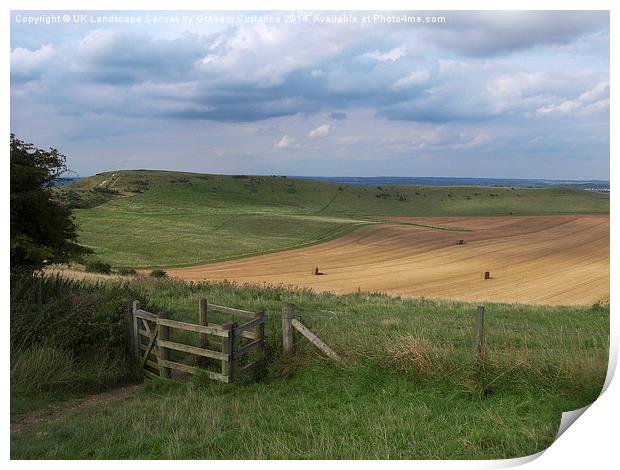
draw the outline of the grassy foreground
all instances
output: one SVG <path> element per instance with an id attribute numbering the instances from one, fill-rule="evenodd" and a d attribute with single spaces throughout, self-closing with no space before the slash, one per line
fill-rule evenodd
<path id="1" fill-rule="evenodd" d="M 272 176 L 230 176 L 158 171 L 135 170 L 103 173 L 83 180 L 70 187 L 56 188 L 57 196 L 75 209 L 74 213 L 79 226 L 81 242 L 94 249 L 96 257 L 117 266 L 148 267 L 198 264 L 286 249 L 321 242 L 341 235 L 364 223 L 372 223 L 375 217 L 388 215 L 409 216 L 527 215 L 564 214 L 609 214 L 609 195 L 562 187 L 541 189 L 478 187 L 377 186 L 336 185 L 323 182 Z"/>
<path id="2" fill-rule="evenodd" d="M 264 309 L 269 316 L 267 368 L 255 381 L 221 384 L 198 377 L 187 383 L 150 380 L 145 390 L 124 401 L 77 411 L 11 435 L 11 458 L 159 458 L 248 459 L 313 458 L 388 459 L 506 458 L 527 455 L 545 449 L 555 436 L 562 411 L 579 408 L 595 400 L 603 384 L 607 365 L 610 309 L 606 306 L 560 308 L 487 304 L 487 359 L 482 366 L 477 365 L 472 354 L 475 305 L 422 299 L 405 299 L 362 293 L 339 296 L 273 286 L 241 286 L 230 283 L 189 284 L 175 281 L 137 278 L 120 287 L 140 297 L 151 311 L 171 310 L 173 318 L 196 321 L 198 299 L 204 295 L 210 302 L 250 309 Z M 293 359 L 281 357 L 280 309 L 286 300 L 297 304 L 300 319 L 343 355 L 347 364 L 337 367 L 300 339 Z"/>

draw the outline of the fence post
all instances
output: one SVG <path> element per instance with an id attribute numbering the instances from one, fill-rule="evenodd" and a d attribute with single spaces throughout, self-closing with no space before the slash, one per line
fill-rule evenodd
<path id="1" fill-rule="evenodd" d="M 166 378 L 170 378 L 170 368 L 163 365 L 161 361 L 165 361 L 169 360 L 169 350 L 163 346 L 159 345 L 159 356 L 160 362 L 159 367 L 160 373 L 160 377 Z M 164 341 L 169 341 L 170 337 L 170 327 L 162 325 L 158 323 L 157 328 L 158 339 Z M 159 318 L 166 319 L 169 317 L 168 311 L 159 313 Z"/>
<path id="2" fill-rule="evenodd" d="M 234 377 L 235 361 L 235 357 L 237 342 L 235 336 L 235 329 L 238 325 L 233 322 L 227 322 L 223 325 L 223 329 L 227 332 L 227 336 L 222 339 L 222 353 L 228 356 L 228 361 L 222 361 L 222 373 L 227 379 L 228 383 L 232 382 Z"/>
<path id="3" fill-rule="evenodd" d="M 131 314 L 132 316 L 132 330 L 133 340 L 134 354 L 136 358 L 140 358 L 140 340 L 138 330 L 138 318 L 136 315 L 136 311 L 140 308 L 140 304 L 137 300 L 133 301 Z"/>
<path id="4" fill-rule="evenodd" d="M 126 330 L 128 334 L 128 351 L 130 355 L 134 354 L 135 350 L 134 342 L 133 323 L 133 301 L 130 297 L 127 304 L 127 308 L 125 314 L 125 320 Z"/>
<path id="5" fill-rule="evenodd" d="M 475 345 L 477 360 L 481 362 L 484 358 L 485 349 L 484 326 L 484 322 L 485 306 L 478 306 L 477 309 L 476 342 Z"/>
<path id="6" fill-rule="evenodd" d="M 283 347 L 284 353 L 290 353 L 293 347 L 294 335 L 294 330 L 292 325 L 292 321 L 294 317 L 295 313 L 295 304 L 291 303 L 285 303 L 283 307 L 282 316 Z"/>
<path id="7" fill-rule="evenodd" d="M 199 325 L 208 326 L 208 304 L 207 299 L 203 298 L 199 298 Z M 200 333 L 200 347 L 204 349 L 208 349 L 208 335 Z"/>
<path id="8" fill-rule="evenodd" d="M 265 335 L 265 322 L 262 323 L 262 324 L 257 327 L 256 335 L 256 339 L 259 340 L 259 339 L 264 341 Z M 265 312 L 261 310 L 261 311 L 256 312 L 256 318 L 265 319 Z"/>

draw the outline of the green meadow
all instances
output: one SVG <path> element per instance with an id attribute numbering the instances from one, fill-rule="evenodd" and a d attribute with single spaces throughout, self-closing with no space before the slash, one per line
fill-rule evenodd
<path id="1" fill-rule="evenodd" d="M 563 411 L 579 408 L 595 400 L 604 382 L 608 357 L 609 307 L 546 307 L 488 304 L 486 317 L 487 351 L 484 363 L 476 362 L 473 348 L 476 305 L 455 302 L 407 299 L 364 292 L 340 296 L 272 286 L 253 286 L 224 283 L 187 284 L 179 281 L 136 278 L 125 283 L 110 281 L 95 286 L 87 282 L 75 283 L 50 279 L 49 289 L 90 291 L 87 298 L 116 299 L 119 293 L 139 298 L 149 311 L 170 311 L 173 318 L 196 322 L 198 298 L 205 297 L 211 302 L 253 310 L 264 309 L 268 315 L 266 367 L 247 380 L 226 385 L 198 376 L 187 382 L 148 379 L 143 390 L 124 400 L 71 411 L 72 399 L 87 392 L 85 379 L 97 375 L 101 384 L 126 383 L 134 380 L 130 367 L 120 368 L 116 362 L 73 362 L 73 371 L 64 384 L 54 383 L 54 371 L 67 369 L 67 355 L 54 355 L 59 359 L 42 361 L 16 362 L 12 368 L 12 422 L 20 423 L 27 411 L 40 410 L 44 417 L 11 436 L 11 457 L 15 459 L 159 459 L 481 459 L 519 457 L 541 451 L 552 443 Z M 299 318 L 344 357 L 345 365 L 337 366 L 298 336 L 293 357 L 281 356 L 281 309 L 284 301 L 295 302 Z M 39 366 L 41 376 L 50 378 L 36 389 L 15 377 L 36 376 Z M 70 411 L 53 413 L 54 409 L 65 405 Z"/>
<path id="2" fill-rule="evenodd" d="M 87 178 L 68 188 L 57 188 L 58 197 L 73 207 L 82 243 L 94 250 L 96 258 L 116 266 L 153 267 L 188 265 L 214 262 L 314 244 L 338 237 L 364 224 L 377 222 L 378 216 L 453 216 L 583 214 L 609 214 L 609 195 L 562 187 L 546 188 L 524 188 L 336 185 L 323 182 L 274 176 L 230 176 L 158 171 L 137 170 L 110 172 Z"/>

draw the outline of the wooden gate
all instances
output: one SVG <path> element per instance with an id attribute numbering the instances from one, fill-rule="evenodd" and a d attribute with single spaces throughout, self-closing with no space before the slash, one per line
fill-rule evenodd
<path id="1" fill-rule="evenodd" d="M 141 309 L 138 301 L 131 302 L 128 309 L 128 321 L 133 352 L 148 377 L 159 377 L 172 378 L 179 373 L 193 374 L 202 373 L 215 380 L 228 383 L 241 376 L 258 365 L 261 359 L 254 352 L 264 350 L 266 316 L 263 311 L 254 312 L 208 303 L 205 298 L 199 301 L 199 324 L 184 322 L 170 319 L 166 313 L 155 314 Z M 220 324 L 207 322 L 209 311 L 236 317 L 251 318 L 242 323 L 230 321 Z M 192 333 L 197 333 L 198 337 L 192 338 Z"/>

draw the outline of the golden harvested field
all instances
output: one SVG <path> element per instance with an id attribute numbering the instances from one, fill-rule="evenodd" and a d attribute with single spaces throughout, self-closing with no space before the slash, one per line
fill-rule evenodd
<path id="1" fill-rule="evenodd" d="M 294 285 L 339 293 L 357 291 L 380 291 L 395 295 L 475 301 L 556 305 L 586 305 L 609 300 L 610 277 L 609 256 L 609 216 L 511 216 L 507 217 L 399 217 L 386 219 L 386 223 L 363 227 L 344 237 L 315 246 L 228 262 L 185 268 L 167 269 L 169 275 L 188 280 L 232 280 L 244 282 Z M 428 225 L 452 229 L 448 230 L 403 223 Z M 484 271 L 490 271 L 492 279 L 484 280 Z M 465 245 L 456 245 L 457 239 L 465 239 Z M 316 266 L 323 275 L 312 274 Z"/>

